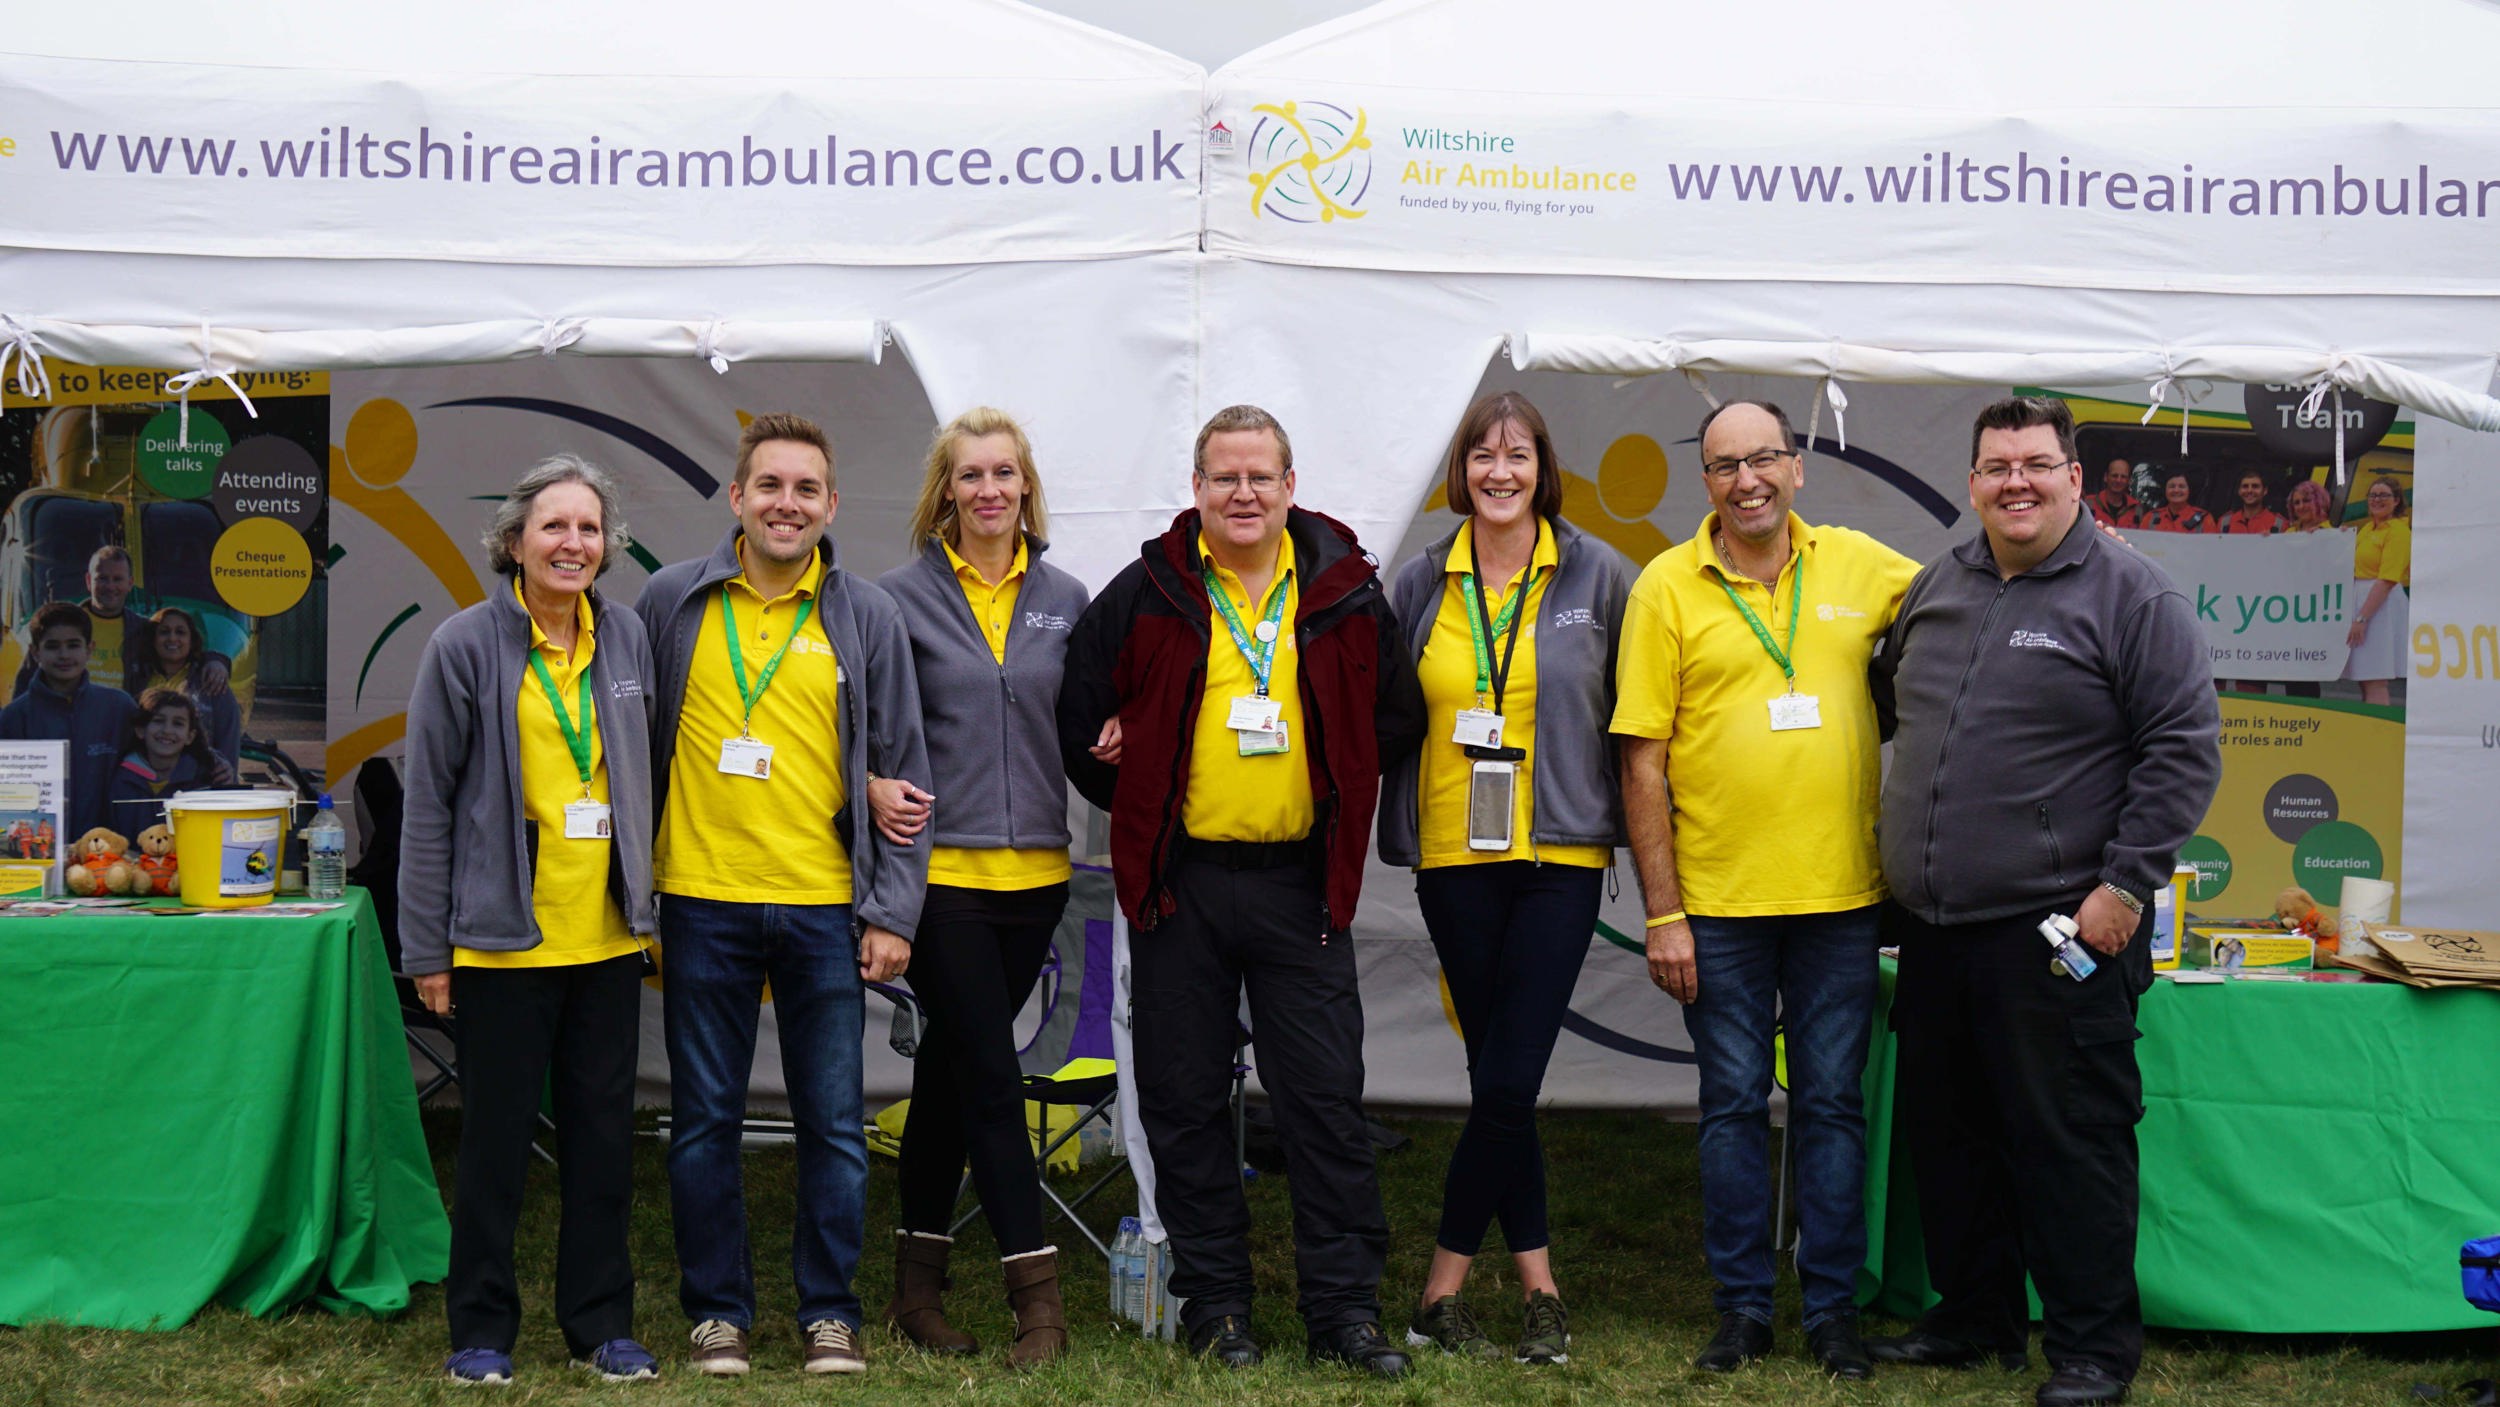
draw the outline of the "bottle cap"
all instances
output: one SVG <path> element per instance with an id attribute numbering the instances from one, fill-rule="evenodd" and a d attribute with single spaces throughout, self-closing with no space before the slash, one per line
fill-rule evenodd
<path id="1" fill-rule="evenodd" d="M 318 809 L 325 810 L 333 809 L 333 801 L 331 795 L 325 792 L 319 795 L 317 805 Z"/>

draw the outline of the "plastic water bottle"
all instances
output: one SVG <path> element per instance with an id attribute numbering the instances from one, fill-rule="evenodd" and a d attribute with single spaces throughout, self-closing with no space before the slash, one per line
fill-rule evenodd
<path id="1" fill-rule="evenodd" d="M 317 813 L 307 833 L 307 894 L 313 900 L 336 900 L 345 897 L 347 831 L 334 809 L 332 798 L 325 793 L 319 797 Z"/>
<path id="2" fill-rule="evenodd" d="M 2078 940 L 2079 927 L 2070 916 L 2053 914 L 2038 923 L 2038 930 L 2049 944 L 2052 953 L 2050 967 L 2052 972 L 2079 981 L 2086 979 L 2097 969 L 2097 963 L 2086 946 Z"/>
<path id="3" fill-rule="evenodd" d="M 1115 1318 L 1128 1319 L 1129 1265 L 1137 1258 L 1139 1245 L 1142 1239 L 1141 1224 L 1138 1218 L 1131 1216 L 1121 1218 L 1112 1248 L 1109 1267 L 1109 1308 Z"/>
<path id="4" fill-rule="evenodd" d="M 1131 1250 L 1124 1262 L 1124 1317 L 1130 1322 L 1145 1325 L 1148 1313 L 1148 1244 L 1141 1227 L 1131 1235 Z"/>

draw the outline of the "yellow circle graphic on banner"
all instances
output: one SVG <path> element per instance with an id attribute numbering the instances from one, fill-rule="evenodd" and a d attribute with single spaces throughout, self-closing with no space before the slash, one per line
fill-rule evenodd
<path id="1" fill-rule="evenodd" d="M 218 594 L 227 605 L 253 617 L 282 615 L 303 597 L 312 578 L 313 565 L 310 550 L 302 535 L 280 519 L 252 516 L 234 523 L 219 537 L 211 556 L 211 577 Z"/>
<path id="2" fill-rule="evenodd" d="M 378 489 L 394 485 L 413 468 L 419 439 L 412 415 L 400 401 L 378 397 L 361 405 L 352 415 L 344 436 L 344 448 L 352 475 L 364 485 Z"/>

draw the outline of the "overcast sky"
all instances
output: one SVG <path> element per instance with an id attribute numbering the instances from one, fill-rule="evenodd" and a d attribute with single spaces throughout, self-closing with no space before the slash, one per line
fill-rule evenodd
<path id="1" fill-rule="evenodd" d="M 1362 7 L 1370 0 L 1240 0 L 1236 3 L 1217 3 L 1213 0 L 1031 0 L 1039 6 L 1123 34 L 1187 58 L 1212 71 L 1237 56 L 1281 36 Z"/>

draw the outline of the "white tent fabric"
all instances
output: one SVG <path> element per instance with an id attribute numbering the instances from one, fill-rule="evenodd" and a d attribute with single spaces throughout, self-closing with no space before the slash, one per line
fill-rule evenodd
<path id="1" fill-rule="evenodd" d="M 983 401 L 1017 412 L 1054 469 L 1051 498 L 1070 539 L 1056 561 L 1099 581 L 1186 489 L 1171 473 L 1196 429 L 1192 348 L 1202 69 L 1149 47 L 1007 0 L 935 0 L 910 6 L 722 0 L 693 21 L 648 22 L 581 0 L 523 6 L 468 0 L 418 7 L 349 7 L 280 0 L 205 13 L 163 0 L 134 0 L 105 24 L 78 8 L 37 8 L 0 27 L 0 131 L 15 141 L 0 169 L 0 357 L 179 368 L 198 380 L 258 372 L 497 362 L 551 355 L 698 357 L 725 371 L 737 361 L 874 361 L 889 341 L 908 355 L 941 419 Z"/>

